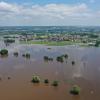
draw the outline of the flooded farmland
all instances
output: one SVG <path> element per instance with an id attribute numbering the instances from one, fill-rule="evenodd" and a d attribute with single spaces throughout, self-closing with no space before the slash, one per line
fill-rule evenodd
<path id="1" fill-rule="evenodd" d="M 0 57 L 0 99 L 3 100 L 53 100 L 99 100 L 100 98 L 100 94 L 99 96 L 100 90 L 100 85 L 99 87 L 100 81 L 100 48 L 88 48 L 72 46 L 49 46 L 51 47 L 40 45 L 26 45 L 12 44 L 6 47 L 1 41 L 0 45 L 0 49 L 5 48 L 9 50 L 9 55 L 6 57 Z M 73 85 L 77 85 L 80 86 L 81 90 L 80 94 L 75 96 L 69 93 L 70 89 Z M 42 81 L 38 84 L 34 84 L 31 82 L 33 74 L 39 75 Z M 56 57 L 61 55 L 64 54 L 68 54 L 68 58 L 63 61 L 65 62 L 61 63 L 56 61 Z M 51 86 L 51 84 L 53 80 L 57 80 L 59 81 L 59 85 L 60 86 L 56 87 Z M 53 61 L 44 61 L 43 56 L 48 56 L 53 58 Z M 24 53 L 30 53 L 30 59 L 29 59 L 22 57 L 23 52 Z M 46 86 L 43 81 L 45 79 L 49 79 L 50 83 Z M 19 53 L 18 58 L 13 55 L 14 51 Z M 72 65 L 72 61 L 76 61 L 74 65 Z M 8 76 L 9 77 L 11 78 L 9 80 Z"/>

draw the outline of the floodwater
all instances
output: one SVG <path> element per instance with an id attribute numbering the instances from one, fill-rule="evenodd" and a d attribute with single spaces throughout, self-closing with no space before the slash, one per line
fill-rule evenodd
<path id="1" fill-rule="evenodd" d="M 0 58 L 0 78 L 1 76 L 0 85 L 0 100 L 100 100 L 100 94 L 99 96 L 100 90 L 100 48 L 84 48 L 72 46 L 66 46 L 58 47 L 54 46 L 50 48 L 49 50 L 47 46 L 35 45 L 24 45 L 12 44 L 7 47 L 2 43 L 0 43 L 0 48 L 7 48 L 9 51 L 9 56 L 7 57 Z M 79 85 L 81 89 L 80 95 L 76 96 L 71 95 L 69 92 L 71 88 L 75 84 Z M 56 61 L 56 57 L 61 55 L 63 54 L 68 54 L 68 59 L 63 63 L 58 62 Z M 32 76 L 33 74 L 38 75 L 39 75 L 41 79 L 41 83 L 37 84 L 35 84 L 31 83 Z M 45 62 L 43 59 L 44 56 L 54 57 L 54 61 L 50 62 Z M 59 85 L 60 86 L 56 87 L 51 86 L 51 84 L 53 80 L 57 80 L 59 81 Z M 29 59 L 23 58 L 22 55 L 23 53 L 27 53 L 27 52 L 31 54 L 31 58 Z M 14 50 L 19 52 L 19 56 L 14 58 L 13 54 Z M 44 79 L 49 79 L 50 83 L 46 86 L 43 82 Z M 71 61 L 75 61 L 75 65 L 72 65 Z M 9 80 L 8 77 L 12 77 Z"/>

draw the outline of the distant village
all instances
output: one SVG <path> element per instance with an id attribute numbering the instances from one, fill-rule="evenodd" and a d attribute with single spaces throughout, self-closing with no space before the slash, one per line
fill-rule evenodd
<path id="1" fill-rule="evenodd" d="M 5 39 L 10 39 L 14 38 L 12 39 L 16 38 L 20 41 L 58 41 L 56 42 L 65 41 L 70 41 L 74 43 L 74 42 L 79 43 L 86 43 L 90 45 L 94 45 L 96 42 L 96 41 L 100 39 L 100 35 L 96 34 L 88 35 L 81 35 L 77 34 L 79 35 L 75 34 L 44 34 L 46 35 L 42 34 L 23 34 L 17 35 L 19 34 L 16 35 L 4 36 Z"/>
<path id="2" fill-rule="evenodd" d="M 63 34 L 64 35 L 60 34 L 50 34 L 48 35 L 20 35 L 19 37 L 20 41 L 25 41 L 36 40 L 49 41 L 74 41 L 72 42 L 79 41 L 85 43 L 91 43 L 91 44 L 96 42 L 97 40 L 98 38 L 99 40 L 100 36 L 99 35 L 92 37 L 91 35 L 91 37 L 87 35 L 81 36 L 82 35 L 77 35 Z"/>

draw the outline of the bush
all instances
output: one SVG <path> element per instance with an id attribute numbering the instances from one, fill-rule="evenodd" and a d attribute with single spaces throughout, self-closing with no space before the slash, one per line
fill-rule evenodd
<path id="1" fill-rule="evenodd" d="M 47 61 L 53 61 L 53 58 L 47 57 L 49 56 L 44 56 L 44 60 Z"/>
<path id="2" fill-rule="evenodd" d="M 21 55 L 26 58 L 30 58 L 30 54 L 28 53 L 24 54 Z"/>
<path id="3" fill-rule="evenodd" d="M 30 58 L 30 54 L 28 53 L 26 53 L 26 58 Z"/>
<path id="4" fill-rule="evenodd" d="M 49 61 L 53 61 L 53 58 L 48 58 Z"/>
<path id="5" fill-rule="evenodd" d="M 52 48 L 46 48 L 50 50 Z"/>
<path id="6" fill-rule="evenodd" d="M 66 55 L 65 53 L 64 58 L 67 59 L 68 57 L 67 53 Z"/>
<path id="7" fill-rule="evenodd" d="M 12 79 L 10 78 L 12 77 L 8 77 L 8 80 Z"/>
<path id="8" fill-rule="evenodd" d="M 78 95 L 80 92 L 80 87 L 76 85 L 74 85 L 70 91 L 70 93 L 74 95 Z"/>
<path id="9" fill-rule="evenodd" d="M 72 61 L 72 65 L 75 65 L 75 61 Z"/>
<path id="10" fill-rule="evenodd" d="M 1 55 L 8 55 L 8 50 L 6 49 L 2 49 L 0 52 Z"/>
<path id="11" fill-rule="evenodd" d="M 45 78 L 44 83 L 48 84 L 50 82 L 48 81 L 50 80 L 46 79 Z"/>
<path id="12" fill-rule="evenodd" d="M 58 86 L 58 81 L 53 81 L 52 86 L 56 86 L 54 87 Z"/>
<path id="13" fill-rule="evenodd" d="M 25 57 L 25 54 L 22 54 L 23 57 Z"/>
<path id="14" fill-rule="evenodd" d="M 40 79 L 39 76 L 33 75 L 32 82 L 35 83 L 40 83 Z"/>
<path id="15" fill-rule="evenodd" d="M 57 61 L 63 63 L 64 61 L 62 56 L 58 56 L 56 59 Z"/>
<path id="16" fill-rule="evenodd" d="M 44 60 L 48 61 L 47 60 L 49 59 L 48 56 L 44 56 Z"/>
<path id="17" fill-rule="evenodd" d="M 17 57 L 18 57 L 18 52 L 14 52 L 13 55 Z"/>

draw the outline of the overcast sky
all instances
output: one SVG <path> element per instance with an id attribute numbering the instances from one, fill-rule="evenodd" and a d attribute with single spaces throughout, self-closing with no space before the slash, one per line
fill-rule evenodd
<path id="1" fill-rule="evenodd" d="M 51 25 L 55 26 L 60 25 L 60 26 L 65 25 L 63 26 L 74 25 L 72 26 L 77 25 L 93 26 L 100 26 L 100 0 L 0 0 L 0 26 L 39 26 L 37 25 L 42 26 Z"/>

